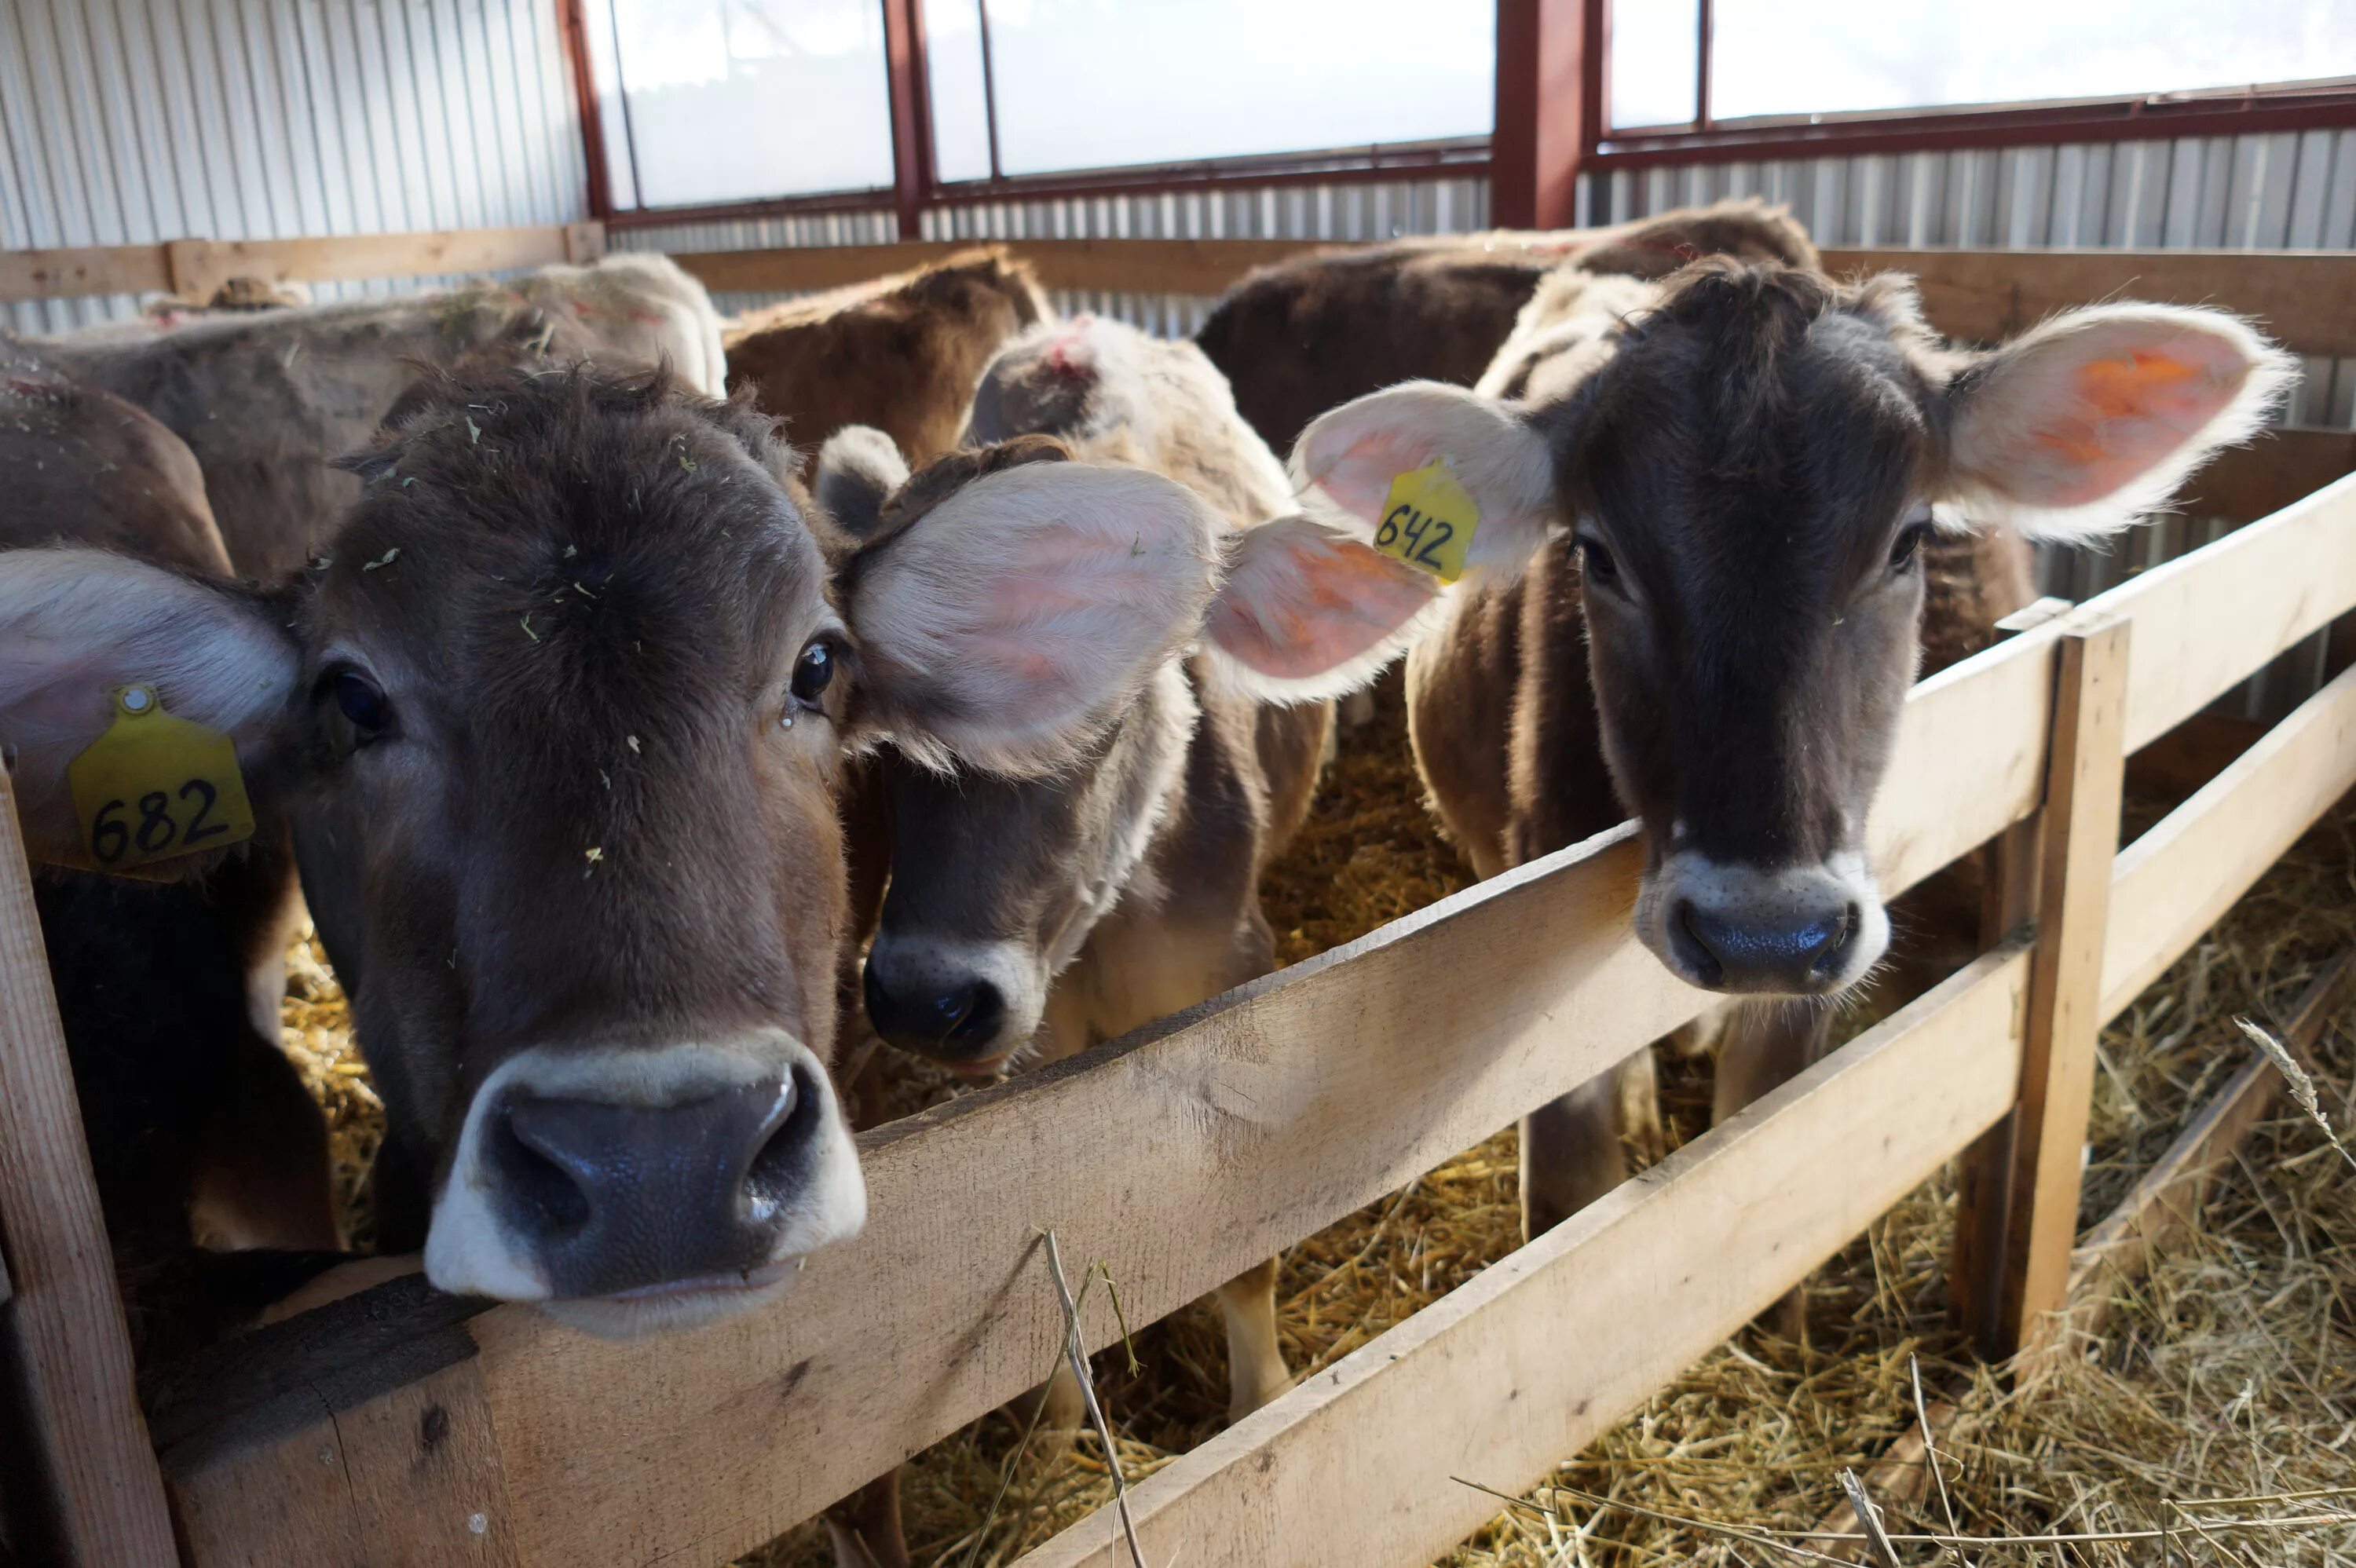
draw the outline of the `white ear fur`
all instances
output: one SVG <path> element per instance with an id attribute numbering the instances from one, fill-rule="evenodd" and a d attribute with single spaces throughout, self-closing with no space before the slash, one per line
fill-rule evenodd
<path id="1" fill-rule="evenodd" d="M 1467 572 L 1507 579 L 1517 573 L 1542 542 L 1557 509 L 1552 454 L 1544 435 L 1510 407 L 1458 387 L 1418 380 L 1364 396 L 1320 416 L 1305 429 L 1291 455 L 1291 473 L 1308 513 L 1359 539 L 1372 539 L 1392 483 L 1398 476 L 1444 460 L 1481 512 L 1467 560 Z"/>
<path id="2" fill-rule="evenodd" d="M 67 765 L 112 722 L 114 689 L 142 680 L 155 684 L 165 710 L 231 735 L 248 773 L 263 765 L 280 737 L 280 723 L 299 673 L 298 646 L 261 602 L 167 570 L 102 551 L 77 549 L 0 550 L 0 743 L 16 753 L 15 783 L 28 848 L 38 858 L 68 851 L 79 841 L 66 777 Z"/>
<path id="3" fill-rule="evenodd" d="M 971 482 L 859 561 L 849 612 L 868 675 L 872 725 L 922 764 L 945 768 L 952 756 L 991 770 L 1024 775 L 1053 771 L 1140 689 L 1156 668 L 1195 635 L 1215 582 L 1217 517 L 1190 490 L 1149 472 L 1069 463 L 1040 463 L 1002 471 Z"/>
<path id="4" fill-rule="evenodd" d="M 2120 304 L 2069 312 L 1989 355 L 1959 379 L 1950 436 L 1950 491 L 1976 520 L 2007 523 L 2039 539 L 2070 542 L 2114 531 L 2169 500 L 2189 475 L 2219 449 L 2252 436 L 2297 375 L 2296 361 L 2236 317 L 2211 309 Z"/>
<path id="5" fill-rule="evenodd" d="M 1205 622 L 1206 639 L 1224 677 L 1247 695 L 1265 701 L 1297 702 L 1339 696 L 1369 684 L 1387 664 L 1418 640 L 1436 617 L 1441 586 L 1432 575 L 1377 552 L 1357 539 L 1305 516 L 1271 520 L 1230 537 L 1227 571 Z"/>

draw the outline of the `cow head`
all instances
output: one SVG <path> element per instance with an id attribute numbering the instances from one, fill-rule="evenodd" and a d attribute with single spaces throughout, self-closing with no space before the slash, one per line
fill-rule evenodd
<path id="1" fill-rule="evenodd" d="M 846 889 L 834 793 L 846 748 L 889 735 L 917 752 L 973 766 L 1054 771 L 1092 740 L 1104 710 L 1198 624 L 1216 564 L 1207 528 L 1182 496 L 1121 493 L 1118 547 L 1104 539 L 1102 485 L 1077 475 L 1057 502 L 1014 510 L 947 503 L 877 551 L 843 538 L 791 480 L 766 419 L 681 391 L 667 376 L 573 372 L 483 371 L 432 380 L 362 460 L 364 496 L 307 580 L 268 597 L 89 550 L 0 555 L 0 736 L 17 752 L 27 834 L 37 853 L 75 842 L 65 768 L 108 720 L 112 689 L 147 681 L 172 712 L 231 735 L 253 790 L 291 810 L 312 909 L 348 990 L 390 1122 L 379 1187 L 390 1244 L 423 1243 L 428 1275 L 444 1290 L 546 1303 L 573 1322 L 616 1333 L 703 1320 L 772 1296 L 809 1252 L 861 1228 L 864 1187 L 828 1073 Z M 397 1204 L 403 1176 L 414 1178 L 414 1234 Z"/>
<path id="2" fill-rule="evenodd" d="M 1256 861 L 1265 805 L 1190 792 L 1190 759 L 1204 716 L 1205 682 L 1248 698 L 1292 702 L 1318 699 L 1371 680 L 1433 597 L 1428 579 L 1308 518 L 1291 516 L 1234 532 L 1200 492 L 1139 467 L 1078 464 L 1055 438 L 1027 433 L 948 455 L 909 478 L 880 435 L 854 429 L 831 439 L 820 455 L 818 484 L 847 517 L 869 517 L 884 539 L 951 496 L 1025 513 L 1048 505 L 1080 474 L 1109 475 L 1138 496 L 1178 496 L 1223 538 L 1219 587 L 1187 635 L 1203 639 L 1198 657 L 1178 647 L 1138 677 L 1069 763 L 1048 776 L 990 777 L 924 752 L 894 760 L 885 773 L 893 832 L 891 884 L 863 977 L 869 1017 L 884 1039 L 970 1073 L 995 1072 L 1040 1047 L 1042 1023 L 1054 983 L 1139 874 L 1155 834 L 1172 812 L 1214 813 L 1234 825 L 1235 853 Z M 1250 725 L 1213 743 L 1251 749 Z M 1105 517 L 1117 546 L 1127 535 L 1124 512 Z M 1068 352 L 1049 372 L 1066 383 L 1076 376 Z M 1203 910 L 1202 919 L 1233 924 L 1236 909 Z M 1053 352 L 1052 335 L 1012 355 Z M 985 403 L 1004 389 L 985 382 Z"/>
<path id="3" fill-rule="evenodd" d="M 1569 528 L 1577 547 L 1602 744 L 1621 796 L 1641 817 L 1648 856 L 1635 922 L 1646 945 L 1683 979 L 1715 990 L 1832 994 L 1858 981 L 1886 949 L 1889 925 L 1866 853 L 1865 823 L 1917 658 L 1920 544 L 1931 528 L 2012 528 L 2033 539 L 2080 540 L 2118 528 L 2167 498 L 2193 466 L 2256 427 L 2288 374 L 2286 358 L 2239 320 L 2214 311 L 2119 304 L 2067 313 L 1992 352 L 1942 350 L 1922 323 L 1910 281 L 1890 276 L 1846 286 L 1800 268 L 1706 261 L 1676 275 L 1646 307 L 1563 343 L 1570 368 L 1515 366 L 1515 378 L 1551 391 L 1533 407 L 1425 382 L 1378 392 L 1326 414 L 1303 433 L 1293 464 L 1325 515 L 1375 528 L 1394 476 L 1443 461 L 1479 506 L 1472 576 L 1511 576 L 1551 528 Z"/>

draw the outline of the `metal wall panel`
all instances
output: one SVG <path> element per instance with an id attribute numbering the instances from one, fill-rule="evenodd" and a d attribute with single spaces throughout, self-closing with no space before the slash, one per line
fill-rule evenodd
<path id="1" fill-rule="evenodd" d="M 560 223 L 585 217 L 585 179 L 555 0 L 0 0 L 0 248 L 137 244 L 187 237 L 239 240 Z M 18 332 L 50 333 L 136 314 L 130 295 L 12 304 L 5 320 Z M 320 299 L 415 289 L 455 280 L 421 278 L 312 285 Z"/>

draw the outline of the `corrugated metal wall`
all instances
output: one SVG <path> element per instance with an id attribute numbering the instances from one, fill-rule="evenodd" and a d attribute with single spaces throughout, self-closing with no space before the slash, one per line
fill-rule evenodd
<path id="1" fill-rule="evenodd" d="M 0 248 L 105 246 L 186 238 L 263 239 L 568 222 L 585 217 L 585 177 L 554 0 L 0 0 Z M 56 332 L 136 313 L 129 295 L 9 305 L 6 324 L 24 333 Z M 319 298 L 424 287 L 447 279 L 314 285 Z"/>

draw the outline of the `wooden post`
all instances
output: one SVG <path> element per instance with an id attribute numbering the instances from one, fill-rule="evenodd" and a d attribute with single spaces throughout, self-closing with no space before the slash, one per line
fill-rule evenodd
<path id="1" fill-rule="evenodd" d="M 1491 155 L 1492 221 L 1502 228 L 1566 229 L 1575 223 L 1576 178 L 1580 163 L 1601 135 L 1606 0 L 1498 0 L 1494 113 Z"/>
<path id="2" fill-rule="evenodd" d="M 48 968 L 11 784 L 0 771 L 0 1235 L 15 1295 L 0 1316 L 0 1346 L 16 1392 L 37 1476 L 12 1476 L 12 1496 L 45 1496 L 55 1552 L 80 1568 L 168 1568 L 177 1562 L 160 1472 L 137 1402 L 129 1340 Z"/>
<path id="3" fill-rule="evenodd" d="M 894 170 L 894 191 L 900 240 L 906 241 L 922 240 L 921 216 L 934 186 L 934 165 L 922 6 L 918 0 L 884 0 L 886 61 Z"/>
<path id="4" fill-rule="evenodd" d="M 2006 925 L 2032 912 L 2037 923 L 2020 1092 L 2014 1114 L 1976 1146 L 1965 1160 L 1958 1219 L 1954 1300 L 1983 1354 L 2002 1360 L 2035 1344 L 2066 1296 L 2081 1185 L 2081 1154 L 2091 1102 L 2108 906 L 2120 817 L 2129 623 L 2106 615 L 2068 626 L 2059 638 L 2058 677 L 2044 806 L 2037 818 L 2006 834 L 1993 852 L 1986 920 Z"/>

